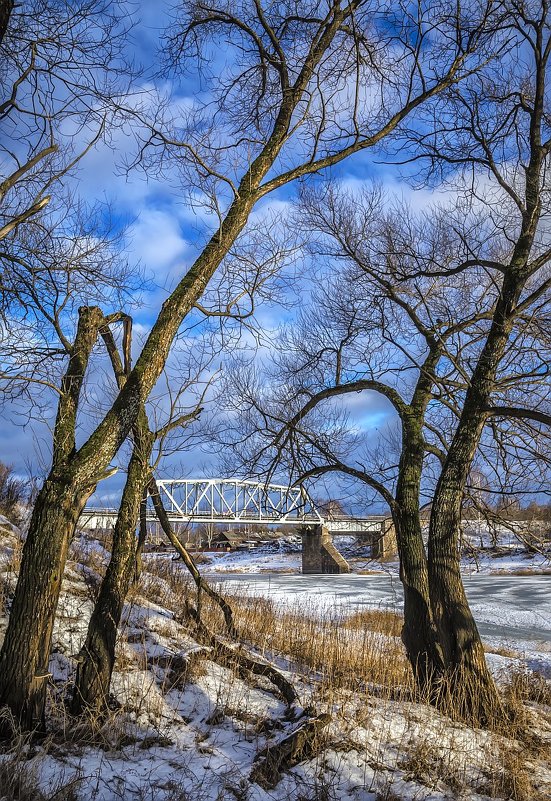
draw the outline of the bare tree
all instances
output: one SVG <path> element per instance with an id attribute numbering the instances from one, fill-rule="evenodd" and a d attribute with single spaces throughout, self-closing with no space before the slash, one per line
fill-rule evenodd
<path id="1" fill-rule="evenodd" d="M 489 9 L 477 6 L 451 14 L 437 6 L 412 19 L 408 8 L 393 11 L 391 25 L 386 8 L 355 0 L 345 5 L 330 0 L 313 13 L 310 4 L 272 5 L 265 9 L 259 2 L 189 4 L 183 19 L 172 27 L 171 51 L 175 65 L 194 48 L 198 58 L 211 41 L 223 42 L 233 56 L 233 68 L 218 81 L 218 106 L 214 115 L 226 141 L 214 141 L 202 124 L 188 131 L 160 130 L 154 125 L 143 149 L 160 148 L 163 157 L 172 155 L 194 170 L 219 216 L 219 224 L 196 260 L 165 303 L 126 382 L 108 413 L 85 443 L 77 450 L 72 433 L 75 407 L 92 341 L 106 320 L 94 307 L 80 314 L 79 346 L 72 355 L 67 379 L 72 390 L 58 416 L 60 427 L 51 471 L 37 497 L 25 546 L 13 606 L 0 657 L 0 698 L 26 726 L 42 713 L 42 705 L 36 692 L 41 660 L 47 660 L 55 611 L 68 544 L 80 510 L 129 433 L 162 370 L 177 331 L 244 230 L 254 206 L 265 196 L 293 181 L 332 166 L 351 155 L 377 145 L 419 106 L 479 66 L 479 48 L 486 40 Z M 369 89 L 370 102 L 364 101 L 364 92 Z M 394 23 L 403 14 L 403 27 Z"/>
<path id="2" fill-rule="evenodd" d="M 133 447 L 114 531 L 111 557 L 90 619 L 86 638 L 79 655 L 72 705 L 73 712 L 77 713 L 94 708 L 100 712 L 105 709 L 115 660 L 116 637 L 125 599 L 136 574 L 137 547 L 142 546 L 146 531 L 141 532 L 140 542 L 136 537 L 136 530 L 149 485 L 153 480 L 153 471 L 160 461 L 165 440 L 174 430 L 186 428 L 198 418 L 201 412 L 204 395 L 186 409 L 180 398 L 192 387 L 197 387 L 200 377 L 190 365 L 189 374 L 173 397 L 167 421 L 155 430 L 151 428 L 145 408 L 141 411 L 133 428 Z M 121 359 L 117 345 L 109 326 L 104 326 L 100 331 L 111 360 L 118 386 L 123 387 L 131 368 L 129 357 Z M 122 353 L 130 354 L 130 325 L 127 319 Z M 152 456 L 155 444 L 162 443 L 152 465 Z"/>
<path id="3" fill-rule="evenodd" d="M 127 92 L 132 76 L 130 65 L 123 62 L 122 50 L 130 23 L 125 8 L 116 2 L 84 2 L 75 7 L 63 6 L 52 0 L 29 0 L 18 4 L 2 3 L 0 11 L 0 117 L 2 176 L 0 183 L 0 239 L 3 243 L 2 272 L 8 272 L 12 264 L 11 246 L 21 226 L 32 220 L 54 201 L 61 180 L 70 173 L 82 158 L 115 122 L 117 107 L 112 100 Z"/>
<path id="4" fill-rule="evenodd" d="M 485 225 L 481 227 L 478 215 L 465 216 L 462 208 L 433 208 L 429 212 L 414 214 L 403 204 L 395 204 L 380 190 L 348 194 L 331 185 L 323 191 L 305 194 L 295 222 L 307 228 L 317 270 L 311 304 L 301 313 L 298 323 L 278 335 L 276 364 L 271 368 L 271 382 L 263 376 L 256 382 L 239 367 L 229 379 L 239 387 L 233 412 L 245 413 L 244 427 L 232 440 L 242 448 L 243 465 L 263 472 L 284 465 L 299 482 L 325 475 L 342 474 L 366 485 L 389 506 L 396 530 L 404 595 L 403 641 L 419 687 L 436 698 L 444 664 L 432 616 L 427 562 L 419 510 L 429 496 L 447 447 L 445 431 L 435 413 L 435 405 L 455 421 L 459 413 L 453 396 L 464 383 L 462 359 L 473 348 L 491 318 L 493 290 L 491 249 Z M 347 421 L 346 401 L 360 393 L 367 398 L 361 406 L 368 412 L 370 398 L 384 399 L 401 428 L 397 441 L 365 449 Z M 476 268 L 476 288 L 465 279 L 465 267 Z"/>
<path id="5" fill-rule="evenodd" d="M 551 27 L 547 2 L 512 7 L 510 25 L 517 38 L 517 52 L 522 54 L 529 71 L 521 74 L 512 67 L 510 75 L 490 70 L 486 82 L 474 82 L 470 92 L 461 98 L 455 94 L 451 108 L 461 145 L 452 136 L 446 144 L 441 137 L 436 136 L 436 146 L 442 158 L 486 174 L 495 188 L 486 203 L 488 212 L 511 248 L 495 272 L 499 292 L 490 328 L 471 374 L 462 404 L 461 415 L 445 459 L 436 490 L 431 516 L 429 546 L 429 569 L 433 610 L 446 661 L 458 691 L 465 683 L 478 686 L 468 700 L 477 718 L 490 718 L 495 707 L 495 691 L 487 668 L 480 638 L 470 611 L 461 580 L 458 544 L 462 499 L 470 468 L 492 405 L 492 397 L 505 353 L 518 315 L 530 310 L 549 286 L 548 266 L 551 255 L 544 220 L 549 211 L 548 162 L 551 145 L 551 129 L 548 114 L 548 75 L 551 50 Z"/>

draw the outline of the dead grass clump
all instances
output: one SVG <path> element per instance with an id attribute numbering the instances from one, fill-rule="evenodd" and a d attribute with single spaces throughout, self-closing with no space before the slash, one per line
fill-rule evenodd
<path id="1" fill-rule="evenodd" d="M 99 594 L 102 582 L 102 574 L 97 572 L 89 566 L 77 563 L 75 567 L 77 573 L 81 579 L 85 590 L 85 595 L 91 603 L 95 605 L 99 597 Z"/>
<path id="2" fill-rule="evenodd" d="M 391 610 L 379 609 L 367 609 L 356 611 L 346 618 L 343 625 L 348 628 L 355 629 L 366 629 L 395 637 L 399 637 L 403 626 L 403 616 Z"/>
<path id="3" fill-rule="evenodd" d="M 80 565 L 86 566 L 98 574 L 103 575 L 107 566 L 109 555 L 109 551 L 105 550 L 100 544 L 93 540 L 83 537 L 76 538 L 71 542 L 69 554 L 69 559 Z"/>
<path id="4" fill-rule="evenodd" d="M 140 597 L 156 603 L 160 606 L 166 607 L 170 606 L 172 601 L 170 588 L 167 584 L 166 580 L 156 574 L 142 573 L 138 582 L 130 588 L 127 598 L 127 602 L 131 604 L 139 601 Z"/>
<path id="5" fill-rule="evenodd" d="M 396 627 L 397 623 L 386 616 L 372 618 L 379 630 L 372 630 L 364 626 L 357 628 L 344 625 L 340 616 L 333 614 L 331 610 L 309 609 L 302 604 L 293 608 L 278 605 L 271 599 L 243 595 L 230 598 L 238 629 L 250 644 L 269 658 L 280 655 L 288 659 L 299 669 L 315 676 L 326 691 L 332 687 L 361 691 L 374 684 L 395 688 L 399 686 L 411 686 L 412 678 L 410 669 L 401 641 L 380 632 L 380 628 Z M 213 630 L 216 624 L 214 620 L 207 623 Z M 210 614 L 219 616 L 218 610 L 212 610 Z"/>
<path id="6" fill-rule="evenodd" d="M 329 609 L 309 608 L 303 602 L 294 608 L 278 604 L 272 599 L 260 596 L 233 594 L 227 597 L 233 608 L 235 624 L 243 639 L 269 659 L 281 656 L 291 661 L 297 668 L 315 676 L 326 691 L 333 687 L 357 690 L 363 690 L 374 684 L 393 688 L 412 688 L 412 675 L 402 644 L 397 638 L 401 627 L 401 618 L 393 613 L 380 610 L 358 612 L 343 622 L 342 615 Z M 186 611 L 189 605 L 197 606 L 197 589 L 186 575 L 182 565 L 166 559 L 149 561 L 147 567 L 153 574 L 148 577 L 143 593 L 151 599 L 151 586 L 160 580 L 172 594 L 172 600 L 183 613 L 176 618 L 184 624 L 188 620 Z M 224 632 L 224 623 L 220 608 L 201 593 L 201 618 L 210 631 Z M 227 596 L 222 587 L 213 588 Z M 157 602 L 162 603 L 161 597 L 155 596 Z"/>
<path id="7" fill-rule="evenodd" d="M 525 702 L 530 702 L 545 706 L 551 707 L 551 685 L 542 675 L 526 669 L 518 669 L 510 675 L 509 681 L 505 687 L 504 692 L 505 697 L 508 702 L 513 705 L 521 704 Z"/>
<path id="8" fill-rule="evenodd" d="M 75 780 L 64 786 L 60 785 L 51 792 L 44 793 L 39 785 L 39 768 L 37 759 L 30 761 L 26 760 L 22 755 L 12 753 L 0 760 L 0 797 L 12 801 L 49 801 L 52 797 L 61 801 L 77 801 L 77 795 L 76 786 L 79 780 Z"/>
<path id="9" fill-rule="evenodd" d="M 129 640 L 125 643 L 123 639 L 117 643 L 115 654 L 115 662 L 114 669 L 118 672 L 128 672 L 134 670 L 143 670 L 147 668 L 147 658 L 145 649 L 134 649 L 128 644 Z M 140 637 L 140 642 L 144 639 Z"/>
<path id="10" fill-rule="evenodd" d="M 91 602 L 95 604 L 98 598 L 101 584 L 107 568 L 108 558 L 109 554 L 101 548 L 95 547 L 97 544 L 93 540 L 88 541 L 82 537 L 72 541 L 70 548 L 70 559 L 74 564 L 74 568 L 76 573 L 82 581 L 86 595 Z"/>
<path id="11" fill-rule="evenodd" d="M 0 725 L 4 731 L 11 731 L 12 735 L 7 750 L 0 749 L 0 798 L 12 801 L 47 801 L 52 798 L 62 801 L 77 801 L 77 787 L 80 782 L 79 776 L 65 783 L 60 779 L 54 786 L 50 786 L 47 793 L 40 787 L 40 764 L 45 752 L 37 750 L 33 745 L 33 732 L 23 732 L 9 710 L 3 708 L 0 712 Z"/>
<path id="12" fill-rule="evenodd" d="M 493 770 L 489 773 L 487 781 L 480 787 L 479 791 L 492 797 L 507 799 L 507 801 L 546 801 L 547 796 L 539 792 L 533 781 L 527 766 L 523 749 L 500 744 L 498 748 L 498 758 L 497 763 Z"/>
<path id="13" fill-rule="evenodd" d="M 169 654 L 161 656 L 156 656 L 148 660 L 148 665 L 160 668 L 164 671 L 164 680 L 161 686 L 161 692 L 166 693 L 174 689 L 183 690 L 189 683 L 196 683 L 199 678 L 209 674 L 204 660 L 210 656 L 208 650 L 198 649 L 187 654 Z"/>
<path id="14" fill-rule="evenodd" d="M 423 739 L 408 748 L 407 755 L 397 764 L 404 772 L 405 781 L 414 781 L 434 790 L 439 782 L 443 782 L 456 794 L 464 787 L 464 779 L 460 776 L 457 766 L 452 760 L 453 752 L 442 753 L 430 739 Z"/>
<path id="15" fill-rule="evenodd" d="M 519 653 L 513 649 L 503 646 L 492 646 L 485 644 L 483 645 L 485 653 L 493 654 L 502 656 L 508 658 L 514 659 L 519 657 Z"/>
<path id="16" fill-rule="evenodd" d="M 326 690 L 331 687 L 359 690 L 374 684 L 391 687 L 406 687 L 411 690 L 413 677 L 402 645 L 398 638 L 402 623 L 401 616 L 387 610 L 370 610 L 354 611 L 344 622 L 341 614 L 300 604 L 293 608 L 277 604 L 273 599 L 245 594 L 227 597 L 233 607 L 236 626 L 241 635 L 250 645 L 269 658 L 280 656 L 287 658 L 298 668 L 316 676 Z M 161 581 L 173 594 L 172 600 L 183 613 L 177 617 L 182 623 L 186 622 L 186 610 L 189 605 L 197 606 L 197 590 L 186 574 L 182 565 L 166 559 L 148 560 L 147 570 L 151 572 L 143 591 L 150 600 L 156 581 Z M 201 615 L 204 623 L 212 631 L 224 631 L 224 625 L 221 610 L 202 593 Z M 154 595 L 155 601 L 163 603 L 159 595 Z M 223 588 L 214 587 L 224 595 Z"/>
<path id="17" fill-rule="evenodd" d="M 138 743 L 138 738 L 130 734 L 124 714 L 111 710 L 107 713 L 99 713 L 91 710 L 76 718 L 66 715 L 63 721 L 59 715 L 51 725 L 52 738 L 51 751 L 56 747 L 62 756 L 66 754 L 68 747 L 73 746 L 79 753 L 85 748 L 96 748 L 108 752 L 118 751 L 127 746 Z"/>

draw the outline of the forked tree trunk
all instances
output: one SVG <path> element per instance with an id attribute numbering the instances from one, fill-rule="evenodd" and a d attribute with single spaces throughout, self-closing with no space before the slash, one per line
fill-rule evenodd
<path id="1" fill-rule="evenodd" d="M 435 688 L 444 666 L 441 650 L 431 608 L 426 554 L 423 541 L 418 509 L 414 509 L 415 503 L 409 504 L 407 498 L 402 497 L 402 502 L 393 516 L 398 546 L 400 567 L 400 578 L 403 587 L 404 605 L 404 623 L 401 636 L 413 673 L 417 689 L 425 700 L 434 700 L 436 692 Z"/>

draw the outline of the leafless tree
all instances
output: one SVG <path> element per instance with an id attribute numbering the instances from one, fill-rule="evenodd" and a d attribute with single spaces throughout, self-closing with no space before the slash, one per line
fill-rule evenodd
<path id="1" fill-rule="evenodd" d="M 516 37 L 517 60 L 507 69 L 488 68 L 485 81 L 473 81 L 469 91 L 460 97 L 452 92 L 447 120 L 453 120 L 453 135 L 445 138 L 436 132 L 426 150 L 441 162 L 452 163 L 472 176 L 472 191 L 486 207 L 488 216 L 510 247 L 494 269 L 498 296 L 490 326 L 479 355 L 474 361 L 461 407 L 461 415 L 442 467 L 432 507 L 429 543 L 429 572 L 433 610 L 445 658 L 457 690 L 465 683 L 476 684 L 479 690 L 468 699 L 477 718 L 487 718 L 495 706 L 495 691 L 486 665 L 482 644 L 468 605 L 461 579 L 458 543 L 463 493 L 484 427 L 496 410 L 495 391 L 509 342 L 520 315 L 530 313 L 550 285 L 548 266 L 551 254 L 545 220 L 549 212 L 548 162 L 551 145 L 548 84 L 551 31 L 548 5 L 545 1 L 511 6 L 510 30 Z M 480 184 L 483 176 L 487 183 L 486 189 Z"/>
<path id="2" fill-rule="evenodd" d="M 154 480 L 153 475 L 167 446 L 167 440 L 173 432 L 186 429 L 200 417 L 205 389 L 198 400 L 184 396 L 191 390 L 198 390 L 202 373 L 209 366 L 206 360 L 197 365 L 193 358 L 185 371 L 181 360 L 179 364 L 181 372 L 187 372 L 185 379 L 181 376 L 177 391 L 172 392 L 167 419 L 155 429 L 150 425 L 146 408 L 141 412 L 133 428 L 132 449 L 114 531 L 110 560 L 89 621 L 87 635 L 79 655 L 72 706 L 74 713 L 92 709 L 102 712 L 106 707 L 115 657 L 116 638 L 125 600 L 136 573 L 136 560 L 144 542 L 146 522 L 142 519 L 140 538 L 136 539 L 136 530 L 142 513 L 149 486 Z M 99 332 L 105 343 L 119 387 L 123 387 L 131 368 L 129 357 L 121 358 L 116 340 L 109 326 L 104 326 Z M 130 354 L 131 327 L 127 319 L 122 353 Z M 154 459 L 153 452 L 156 445 L 158 450 Z"/>
<path id="3" fill-rule="evenodd" d="M 190 67 L 189 59 L 200 60 L 210 47 L 224 45 L 232 64 L 216 79 L 213 125 L 198 124 L 158 127 L 155 120 L 141 150 L 143 159 L 156 152 L 160 170 L 170 157 L 195 176 L 218 219 L 205 247 L 165 303 L 133 368 L 114 403 L 87 441 L 77 449 L 71 432 L 57 438 L 52 468 L 35 502 L 8 627 L 0 656 L 0 699 L 28 726 L 43 710 L 41 660 L 47 660 L 67 546 L 79 512 L 130 431 L 163 368 L 180 325 L 200 299 L 205 288 L 240 237 L 256 204 L 270 193 L 298 179 L 340 163 L 349 156 L 378 145 L 415 110 L 480 66 L 489 55 L 485 49 L 493 4 L 483 7 L 476 3 L 452 13 L 438 3 L 412 17 L 409 4 L 393 8 L 355 0 L 345 5 L 330 0 L 312 10 L 311 4 L 296 2 L 266 6 L 244 0 L 237 3 L 187 3 L 183 16 L 173 23 L 168 50 L 171 68 Z M 67 379 L 72 391 L 57 416 L 73 430 L 74 412 L 91 346 L 106 319 L 94 306 L 81 312 L 78 338 L 80 345 L 71 357 Z"/>
<path id="4" fill-rule="evenodd" d="M 3 90 L 0 99 L 0 157 L 2 164 L 2 179 L 0 183 L 0 240 L 3 244 L 2 273 L 9 273 L 12 263 L 11 246 L 17 238 L 20 227 L 37 216 L 54 201 L 62 180 L 71 173 L 80 160 L 114 125 L 118 110 L 114 99 L 127 92 L 132 73 L 129 63 L 123 63 L 122 50 L 130 23 L 124 6 L 115 2 L 83 2 L 76 6 L 63 6 L 52 0 L 30 0 L 17 4 L 3 2 L 0 11 L 0 82 Z"/>
<path id="5" fill-rule="evenodd" d="M 331 184 L 324 190 L 304 195 L 295 220 L 306 229 L 317 270 L 311 304 L 303 310 L 297 322 L 278 336 L 276 361 L 269 380 L 263 375 L 256 381 L 239 365 L 230 378 L 239 387 L 232 412 L 240 414 L 245 425 L 233 440 L 242 449 L 243 467 L 263 472 L 284 465 L 299 482 L 330 474 L 345 475 L 371 488 L 390 509 L 396 530 L 405 603 L 404 643 L 419 686 L 433 694 L 444 666 L 432 616 L 428 570 L 419 511 L 433 488 L 447 444 L 436 409 L 442 410 L 448 430 L 459 414 L 454 396 L 465 383 L 462 361 L 487 328 L 496 294 L 491 273 L 493 245 L 477 214 L 465 216 L 462 208 L 443 208 L 415 214 L 402 203 L 393 202 L 381 189 L 348 193 Z M 396 443 L 365 448 L 347 418 L 346 401 L 360 393 L 366 398 L 361 408 L 369 415 L 369 400 L 382 399 L 401 427 Z M 476 274 L 476 286 L 465 277 L 465 264 Z"/>

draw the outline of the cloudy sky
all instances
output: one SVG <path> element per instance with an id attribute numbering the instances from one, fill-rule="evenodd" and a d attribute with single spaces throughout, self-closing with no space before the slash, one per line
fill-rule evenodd
<path id="1" fill-rule="evenodd" d="M 98 144 L 82 162 L 73 180 L 81 196 L 90 202 L 99 201 L 109 204 L 120 224 L 126 224 L 125 247 L 128 261 L 141 265 L 147 280 L 147 290 L 140 294 L 140 303 L 134 311 L 136 346 L 147 332 L 161 304 L 193 261 L 213 224 L 199 206 L 191 206 L 188 193 L 183 191 L 176 173 L 166 172 L 162 175 L 145 176 L 142 170 L 125 171 L 125 159 L 135 152 L 135 141 L 128 128 L 123 127 L 110 134 L 109 141 Z M 169 21 L 169 3 L 149 0 L 135 5 L 136 21 L 127 42 L 128 53 L 144 66 L 140 86 L 149 90 L 153 85 L 171 94 L 172 101 L 190 109 L 204 88 L 193 71 L 169 83 L 155 75 L 161 34 Z M 0 458 L 14 466 L 20 475 L 43 475 L 49 466 L 51 430 L 55 398 L 48 401 L 51 412 L 28 419 L 20 403 L 7 406 L 0 434 Z M 346 161 L 333 174 L 334 178 L 355 187 L 375 178 L 406 197 L 416 206 L 426 205 L 431 200 L 431 192 L 415 190 L 400 180 L 398 169 L 376 162 L 369 151 Z M 389 403 L 379 395 L 350 395 L 345 400 L 352 425 L 372 442 L 394 422 Z M 192 441 L 185 451 L 174 453 L 163 462 L 160 475 L 186 478 L 218 474 L 218 458 L 208 443 Z M 305 288 L 295 282 L 293 290 L 294 307 L 282 308 L 267 303 L 258 310 L 258 325 L 274 332 L 281 322 L 290 320 Z M 294 189 L 287 188 L 279 194 L 272 194 L 255 213 L 258 219 L 283 217 Z M 101 357 L 95 368 L 98 382 L 89 395 L 99 408 L 110 400 L 112 389 L 103 377 Z M 113 504 L 122 485 L 123 470 L 114 479 L 101 485 L 92 501 L 98 503 Z M 209 365 L 208 374 L 224 369 L 225 354 L 220 354 Z M 83 421 L 81 437 L 85 436 L 94 420 L 93 409 Z M 211 53 L 209 58 L 217 60 L 216 69 L 224 69 L 224 53 Z"/>

